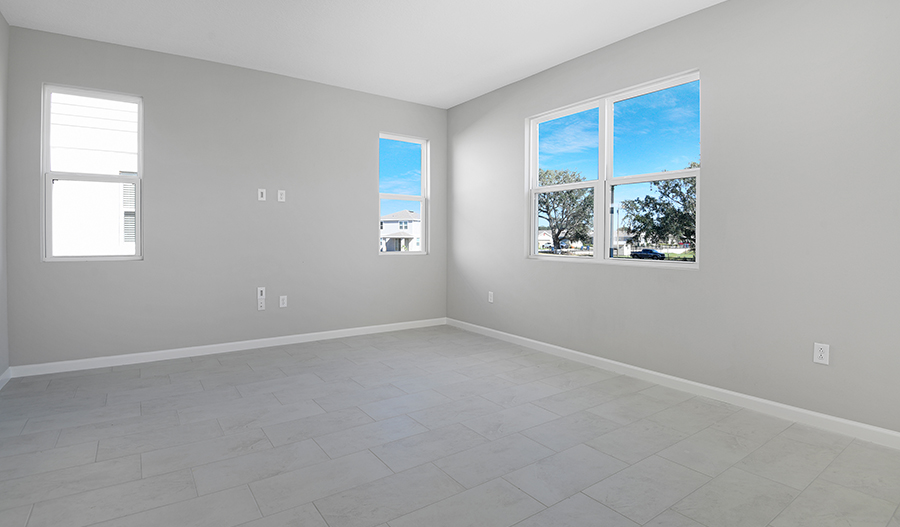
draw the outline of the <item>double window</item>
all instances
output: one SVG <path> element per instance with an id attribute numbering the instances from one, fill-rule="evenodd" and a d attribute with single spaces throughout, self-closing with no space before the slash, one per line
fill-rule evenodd
<path id="1" fill-rule="evenodd" d="M 380 218 L 379 251 L 384 254 L 426 253 L 428 194 L 428 144 L 427 140 L 381 133 L 379 145 L 379 180 Z"/>
<path id="2" fill-rule="evenodd" d="M 44 260 L 137 259 L 141 258 L 141 147 L 142 103 L 138 97 L 66 87 L 46 85 L 44 91 L 42 146 L 44 209 Z"/>
<path id="3" fill-rule="evenodd" d="M 621 92 L 535 117 L 530 122 L 529 253 L 534 256 L 548 256 L 597 261 L 681 263 L 696 267 L 698 249 L 696 222 L 697 201 L 696 192 L 700 171 L 700 76 L 695 72 Z"/>

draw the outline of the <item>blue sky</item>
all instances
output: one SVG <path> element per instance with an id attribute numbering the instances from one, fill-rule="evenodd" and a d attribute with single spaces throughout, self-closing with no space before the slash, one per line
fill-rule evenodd
<path id="1" fill-rule="evenodd" d="M 422 144 L 416 143 L 380 138 L 379 147 L 379 192 L 384 193 L 406 195 L 420 197 L 421 193 L 422 182 L 421 167 Z M 408 209 L 418 212 L 419 205 L 418 201 L 393 200 L 381 200 L 381 216 L 401 210 Z"/>
<path id="2" fill-rule="evenodd" d="M 678 170 L 688 167 L 691 162 L 700 160 L 700 107 L 699 80 L 667 89 L 616 102 L 614 106 L 614 139 L 613 154 L 614 166 L 613 177 Z"/>
<path id="3" fill-rule="evenodd" d="M 599 150 L 600 139 L 599 130 L 599 109 L 595 108 L 541 123 L 538 130 L 539 142 L 538 148 L 540 169 L 551 170 L 569 170 L 578 172 L 587 180 L 598 180 Z"/>

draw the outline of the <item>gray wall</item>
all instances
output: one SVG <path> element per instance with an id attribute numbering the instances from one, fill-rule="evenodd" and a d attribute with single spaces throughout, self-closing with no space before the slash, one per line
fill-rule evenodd
<path id="1" fill-rule="evenodd" d="M 7 162 L 6 139 L 7 81 L 9 38 L 10 28 L 4 17 L 0 13 L 0 376 L 6 371 L 9 365 L 8 310 L 7 298 L 8 294 L 7 263 Z"/>
<path id="2" fill-rule="evenodd" d="M 12 27 L 9 70 L 9 220 L 10 364 L 20 365 L 148 351 L 441 317 L 446 314 L 446 111 L 319 84 L 207 62 Z M 138 94 L 144 98 L 143 262 L 42 262 L 40 243 L 40 145 L 41 89 L 44 82 Z M 432 139 L 432 253 L 424 257 L 380 257 L 377 253 L 378 221 L 378 133 L 384 131 Z M 268 310 L 258 313 L 255 302 L 256 286 L 267 286 Z M 268 188 L 271 197 L 264 204 L 256 201 L 256 188 Z M 277 296 L 289 295 L 289 308 L 277 308 Z M 277 189 L 287 190 L 287 203 L 275 202 Z"/>
<path id="3" fill-rule="evenodd" d="M 448 316 L 694 381 L 899 431 L 900 367 L 897 328 L 900 317 L 900 240 L 895 232 L 900 219 L 897 146 L 900 142 L 900 60 L 900 2 L 798 0 L 731 0 L 584 56 L 449 110 L 450 154 Z M 699 185 L 701 269 L 694 271 L 539 261 L 525 258 L 526 120 L 541 112 L 696 67 L 701 71 L 703 173 Z M 831 367 L 812 364 L 813 341 L 831 344 Z M 486 303 L 487 290 L 495 291 L 495 303 Z"/>

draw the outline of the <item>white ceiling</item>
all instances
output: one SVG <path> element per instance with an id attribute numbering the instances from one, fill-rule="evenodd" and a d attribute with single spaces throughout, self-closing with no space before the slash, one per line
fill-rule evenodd
<path id="1" fill-rule="evenodd" d="M 305 79 L 443 108 L 453 106 L 639 32 L 718 3 L 722 0 L 11 0 L 0 0 L 0 10 L 10 25 L 192 57 Z"/>

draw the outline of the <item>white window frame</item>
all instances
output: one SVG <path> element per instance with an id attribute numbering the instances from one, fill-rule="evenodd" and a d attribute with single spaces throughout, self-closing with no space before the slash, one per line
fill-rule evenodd
<path id="1" fill-rule="evenodd" d="M 691 71 L 654 81 L 537 115 L 527 120 L 528 132 L 528 174 L 526 180 L 526 208 L 527 214 L 526 257 L 533 259 L 647 267 L 657 267 L 671 269 L 698 269 L 700 260 L 700 168 L 687 169 L 664 172 L 613 177 L 614 104 L 620 101 L 700 80 L 700 71 Z M 658 261 L 616 258 L 609 257 L 612 244 L 612 187 L 624 184 L 680 179 L 690 177 L 696 178 L 697 185 L 695 237 L 695 260 L 691 262 Z M 573 183 L 545 186 L 539 185 L 539 124 L 595 108 L 599 108 L 598 161 L 599 173 L 597 179 Z M 540 254 L 538 244 L 538 222 L 537 207 L 539 194 L 585 188 L 592 188 L 594 193 L 594 252 L 592 256 Z"/>
<path id="2" fill-rule="evenodd" d="M 100 90 L 50 84 L 43 84 L 42 124 L 42 145 L 41 168 L 43 177 L 41 178 L 42 194 L 41 236 L 42 260 L 46 262 L 73 261 L 130 261 L 143 259 L 142 242 L 141 183 L 143 171 L 143 109 L 142 98 L 138 96 Z M 133 175 L 115 175 L 50 171 L 50 143 L 51 97 L 53 93 L 59 93 L 138 104 L 138 132 L 137 173 Z M 135 189 L 135 255 L 64 256 L 52 256 L 52 185 L 54 180 L 102 182 L 133 184 Z"/>
<path id="3" fill-rule="evenodd" d="M 420 249 L 415 251 L 378 251 L 379 256 L 408 255 L 427 255 L 429 251 L 429 243 L 430 237 L 429 233 L 430 223 L 428 215 L 429 211 L 430 167 L 430 143 L 429 139 L 391 133 L 379 133 L 379 139 L 385 139 L 419 144 L 421 148 L 421 196 L 412 196 L 400 194 L 379 193 L 379 218 L 381 222 L 380 200 L 386 199 L 391 200 L 411 201 L 420 203 L 420 214 L 421 222 L 419 243 Z M 379 160 L 381 152 L 379 147 Z"/>

